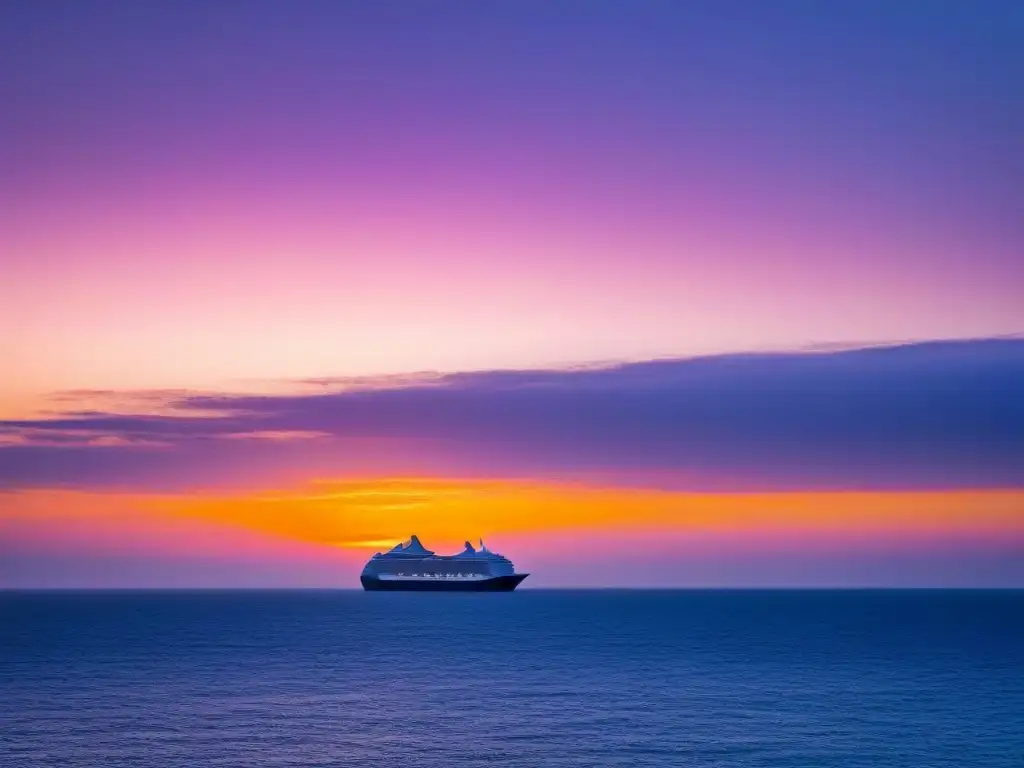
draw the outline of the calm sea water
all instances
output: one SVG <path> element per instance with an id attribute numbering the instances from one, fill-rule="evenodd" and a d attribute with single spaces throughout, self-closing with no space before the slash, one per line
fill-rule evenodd
<path id="1" fill-rule="evenodd" d="M 1024 766 L 1024 592 L 525 591 L 483 595 L 338 592 L 0 593 L 0 765 L 6 767 L 376 766 L 416 767 L 495 766 Z"/>

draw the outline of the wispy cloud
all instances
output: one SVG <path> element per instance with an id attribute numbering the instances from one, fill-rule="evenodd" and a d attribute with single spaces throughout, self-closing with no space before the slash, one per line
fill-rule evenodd
<path id="1" fill-rule="evenodd" d="M 76 410 L 37 419 L 0 422 L 0 483 L 8 486 L 109 484 L 113 480 L 146 486 L 154 481 L 215 482 L 217 471 L 306 465 L 306 471 L 331 476 L 372 472 L 380 474 L 593 477 L 612 482 L 717 488 L 1017 487 L 1024 478 L 1024 339 L 998 339 L 961 342 L 935 342 L 832 352 L 729 355 L 560 370 L 496 371 L 394 378 L 387 387 L 375 379 L 362 389 L 351 382 L 341 391 L 272 395 L 167 392 L 154 395 L 168 414 Z"/>
<path id="2" fill-rule="evenodd" d="M 277 441 L 310 440 L 330 437 L 329 433 L 310 430 L 253 430 L 255 431 L 221 434 L 217 436 L 222 439 L 237 440 L 266 440 Z"/>

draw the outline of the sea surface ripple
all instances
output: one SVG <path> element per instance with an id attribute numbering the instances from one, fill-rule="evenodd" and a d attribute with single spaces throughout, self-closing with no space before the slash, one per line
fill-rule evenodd
<path id="1" fill-rule="evenodd" d="M 402 768 L 449 768 L 485 766 L 872 766 L 1024 767 L 1024 591 L 549 591 L 524 589 L 512 594 L 426 594 L 319 591 L 0 593 L 0 767 L 9 768 L 61 767 L 192 768 L 196 766 L 394 766 Z"/>

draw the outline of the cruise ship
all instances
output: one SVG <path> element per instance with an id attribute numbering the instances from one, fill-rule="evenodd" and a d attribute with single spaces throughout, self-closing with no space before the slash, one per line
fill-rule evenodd
<path id="1" fill-rule="evenodd" d="M 451 556 L 438 555 L 424 547 L 415 534 L 407 541 L 399 544 L 387 552 L 374 554 L 362 571 L 360 579 L 365 591 L 512 591 L 529 575 L 515 572 L 513 564 L 507 558 L 488 550 L 480 539 L 480 549 L 475 549 L 467 540 L 463 551 Z"/>

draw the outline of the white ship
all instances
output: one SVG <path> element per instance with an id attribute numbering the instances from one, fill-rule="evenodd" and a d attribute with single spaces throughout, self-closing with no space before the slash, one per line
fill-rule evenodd
<path id="1" fill-rule="evenodd" d="M 366 591 L 513 591 L 529 574 L 516 573 L 512 562 L 508 558 L 490 551 L 480 539 L 480 549 L 475 549 L 467 540 L 463 551 L 451 556 L 438 555 L 424 547 L 416 535 L 385 553 L 376 553 L 365 566 L 359 579 Z"/>

